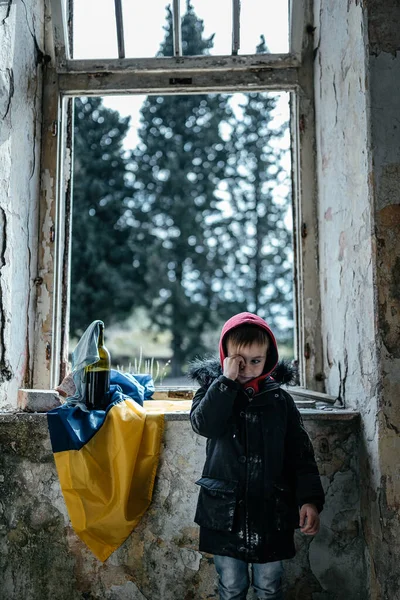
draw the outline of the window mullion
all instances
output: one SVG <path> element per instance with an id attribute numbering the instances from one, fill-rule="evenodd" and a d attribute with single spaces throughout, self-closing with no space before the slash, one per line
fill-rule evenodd
<path id="1" fill-rule="evenodd" d="M 121 0 L 114 0 L 115 8 L 116 29 L 117 33 L 118 53 L 119 58 L 121 59 L 125 58 L 124 30 L 123 21 L 123 17 Z"/>
<path id="2" fill-rule="evenodd" d="M 180 0 L 173 0 L 172 8 L 173 16 L 172 22 L 173 30 L 173 36 L 174 56 L 178 57 L 182 56 L 182 40 L 181 29 L 180 6 Z"/>
<path id="3" fill-rule="evenodd" d="M 232 0 L 232 43 L 232 55 L 237 55 L 240 47 L 240 0 Z"/>
<path id="4" fill-rule="evenodd" d="M 323 361 L 323 353 L 321 331 L 321 306 L 318 253 L 318 228 L 316 162 L 316 136 L 315 132 L 313 39 L 305 24 L 313 23 L 313 0 L 300 0 L 291 4 L 291 52 L 301 61 L 297 92 L 292 102 L 292 126 L 294 203 L 295 261 L 297 326 L 296 337 L 302 386 L 320 392 L 324 392 Z"/>
<path id="5" fill-rule="evenodd" d="M 312 23 L 312 20 L 307 19 L 312 13 L 312 7 L 310 4 L 311 0 L 289 0 L 289 52 L 301 60 L 305 42 L 305 36 L 309 35 L 307 32 L 306 23 Z"/>
<path id="6" fill-rule="evenodd" d="M 70 58 L 67 29 L 67 22 L 65 10 L 64 0 L 50 0 L 51 6 L 51 17 L 53 33 L 54 51 L 57 66 L 65 62 L 65 60 Z"/>

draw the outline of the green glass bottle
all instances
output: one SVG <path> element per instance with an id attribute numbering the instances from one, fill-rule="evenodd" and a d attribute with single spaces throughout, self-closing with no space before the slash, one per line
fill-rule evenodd
<path id="1" fill-rule="evenodd" d="M 85 391 L 86 405 L 89 410 L 98 409 L 105 409 L 109 403 L 110 374 L 111 366 L 110 354 L 104 344 L 104 325 L 100 323 L 100 331 L 98 341 L 98 347 L 99 361 L 93 364 L 89 365 L 85 368 Z"/>

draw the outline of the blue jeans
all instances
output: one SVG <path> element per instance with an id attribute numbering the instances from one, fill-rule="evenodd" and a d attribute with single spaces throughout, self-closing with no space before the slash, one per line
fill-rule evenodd
<path id="1" fill-rule="evenodd" d="M 219 578 L 218 591 L 219 589 L 220 600 L 245 600 L 250 583 L 248 563 L 231 557 L 215 555 L 214 562 Z M 255 563 L 252 564 L 252 584 L 259 600 L 283 600 L 283 596 L 281 584 L 281 578 L 283 570 L 283 566 L 281 561 L 263 563 L 259 564 Z"/>

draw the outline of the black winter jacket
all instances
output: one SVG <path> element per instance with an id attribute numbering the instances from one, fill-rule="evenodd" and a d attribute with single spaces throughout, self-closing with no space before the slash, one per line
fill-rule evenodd
<path id="1" fill-rule="evenodd" d="M 194 397 L 190 416 L 193 431 L 207 438 L 206 459 L 201 479 L 196 482 L 200 489 L 195 521 L 200 527 L 200 550 L 213 554 L 230 556 L 249 562 L 269 562 L 293 557 L 295 553 L 293 538 L 294 529 L 299 526 L 299 507 L 306 503 L 314 503 L 322 511 L 324 496 L 311 442 L 305 429 L 299 412 L 291 396 L 281 388 L 276 378 L 268 377 L 259 392 L 251 397 L 252 389 L 245 391 L 240 384 L 224 377 L 218 361 L 209 359 L 192 365 L 190 376 L 202 385 Z M 284 374 L 281 364 L 277 370 Z"/>

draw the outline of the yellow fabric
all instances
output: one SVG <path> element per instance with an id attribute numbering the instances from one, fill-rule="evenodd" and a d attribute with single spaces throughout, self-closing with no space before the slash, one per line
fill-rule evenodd
<path id="1" fill-rule="evenodd" d="M 54 453 L 54 457 L 62 490 L 73 528 L 98 559 L 105 561 L 121 544 L 130 534 L 150 504 L 159 457 L 161 440 L 164 428 L 164 417 L 165 407 L 149 407 L 143 408 L 131 400 L 126 400 L 115 405 L 110 409 L 102 426 L 82 449 Z"/>

